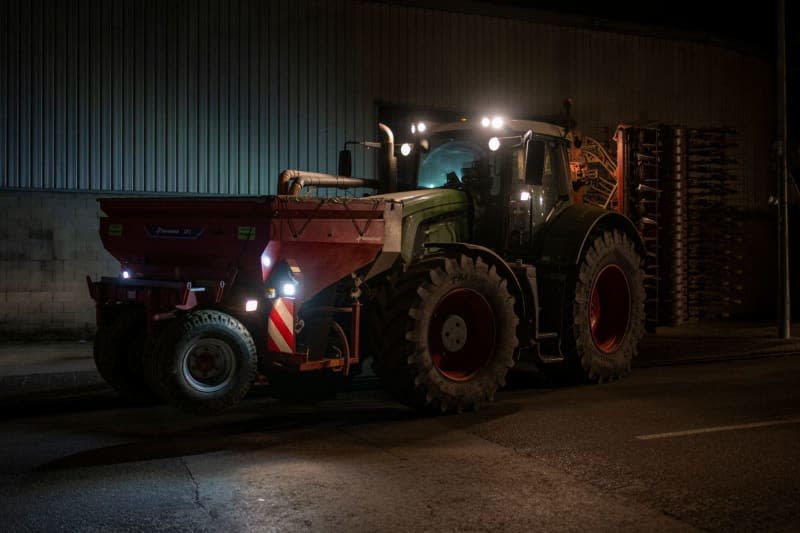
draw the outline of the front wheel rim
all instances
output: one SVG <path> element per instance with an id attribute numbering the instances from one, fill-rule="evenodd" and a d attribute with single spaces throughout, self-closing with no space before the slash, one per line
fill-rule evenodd
<path id="1" fill-rule="evenodd" d="M 630 318 L 630 290 L 626 276 L 622 269 L 616 264 L 609 264 L 602 269 L 595 278 L 591 292 L 589 306 L 589 322 L 592 339 L 599 350 L 605 353 L 611 353 L 618 349 L 623 342 Z"/>
<path id="2" fill-rule="evenodd" d="M 219 339 L 209 338 L 192 340 L 183 350 L 181 358 L 181 368 L 183 377 L 193 389 L 203 393 L 213 393 L 223 389 L 232 381 L 236 365 L 235 354 L 229 344 Z"/>
<path id="3" fill-rule="evenodd" d="M 475 290 L 462 288 L 449 292 L 438 302 L 434 310 L 428 331 L 428 344 L 434 366 L 440 374 L 453 381 L 467 381 L 488 365 L 492 358 L 495 345 L 495 317 L 491 306 L 484 296 Z"/>

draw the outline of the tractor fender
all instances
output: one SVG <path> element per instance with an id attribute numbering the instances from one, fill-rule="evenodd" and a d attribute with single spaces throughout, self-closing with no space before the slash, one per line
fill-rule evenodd
<path id="1" fill-rule="evenodd" d="M 519 295 L 519 302 L 521 306 L 522 316 L 527 316 L 526 301 L 525 294 L 518 278 L 505 260 L 495 252 L 489 248 L 480 245 L 458 242 L 445 242 L 435 243 L 431 242 L 423 245 L 427 249 L 433 248 L 445 251 L 455 251 L 474 256 L 479 256 L 486 260 L 489 265 L 494 265 L 502 277 L 507 279 L 511 285 L 510 290 L 512 294 Z"/>
<path id="2" fill-rule="evenodd" d="M 587 206 L 572 205 L 557 213 L 553 219 L 548 221 L 537 238 L 534 250 L 537 265 L 556 267 L 570 267 L 578 265 L 587 242 L 594 229 L 600 226 L 608 228 L 616 228 L 622 231 L 631 238 L 639 255 L 644 256 L 645 250 L 641 235 L 631 220 L 618 212 Z"/>

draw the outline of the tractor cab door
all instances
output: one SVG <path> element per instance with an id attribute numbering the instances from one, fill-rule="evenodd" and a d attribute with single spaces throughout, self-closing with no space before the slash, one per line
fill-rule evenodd
<path id="1" fill-rule="evenodd" d="M 535 236 L 551 214 L 564 203 L 569 201 L 569 170 L 565 143 L 559 139 L 533 136 L 513 153 L 511 159 L 508 216 L 507 251 L 515 255 L 524 255 L 532 246 Z"/>

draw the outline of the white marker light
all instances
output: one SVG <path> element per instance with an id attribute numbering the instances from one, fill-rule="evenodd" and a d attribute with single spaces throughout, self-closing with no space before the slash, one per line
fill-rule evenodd
<path id="1" fill-rule="evenodd" d="M 528 191 L 522 191 L 520 195 L 520 201 L 526 202 L 530 200 L 531 196 L 530 192 Z"/>
<path id="2" fill-rule="evenodd" d="M 248 300 L 246 301 L 245 310 L 247 312 L 252 312 L 257 310 L 258 308 L 258 301 L 256 300 Z"/>
<path id="3" fill-rule="evenodd" d="M 283 286 L 283 294 L 288 297 L 292 297 L 295 296 L 296 292 L 296 286 L 292 283 L 285 283 Z"/>
<path id="4" fill-rule="evenodd" d="M 489 140 L 488 145 L 490 150 L 492 151 L 496 151 L 499 149 L 500 145 L 500 141 L 497 137 L 493 137 Z"/>
<path id="5" fill-rule="evenodd" d="M 497 116 L 492 118 L 491 123 L 492 127 L 495 129 L 499 129 L 503 127 L 504 123 L 504 121 L 502 117 Z"/>
<path id="6" fill-rule="evenodd" d="M 403 156 L 408 156 L 411 152 L 412 148 L 410 144 L 409 143 L 405 143 L 401 145 L 401 147 L 400 151 Z"/>
<path id="7" fill-rule="evenodd" d="M 261 263 L 264 268 L 270 268 L 271 264 L 271 259 L 268 255 L 264 254 L 261 257 Z"/>
<path id="8" fill-rule="evenodd" d="M 416 126 L 417 125 L 413 124 L 411 126 L 411 133 L 414 134 L 416 133 Z"/>
<path id="9" fill-rule="evenodd" d="M 422 133 L 426 131 L 426 124 L 423 122 L 421 122 L 417 124 L 417 128 L 420 133 Z"/>
<path id="10" fill-rule="evenodd" d="M 481 120 L 481 126 L 485 128 L 490 126 L 491 122 L 492 121 L 488 118 L 490 117 L 483 117 Z"/>
<path id="11" fill-rule="evenodd" d="M 123 270 L 121 273 L 123 279 L 128 279 L 132 276 L 131 275 L 130 271 L 126 270 Z"/>

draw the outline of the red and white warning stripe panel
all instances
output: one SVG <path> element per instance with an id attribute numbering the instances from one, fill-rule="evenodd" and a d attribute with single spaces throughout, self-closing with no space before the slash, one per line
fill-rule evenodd
<path id="1" fill-rule="evenodd" d="M 268 324 L 268 350 L 273 352 L 294 353 L 295 349 L 294 322 L 294 300 L 285 298 L 278 298 L 273 301 L 273 305 L 269 315 Z"/>

